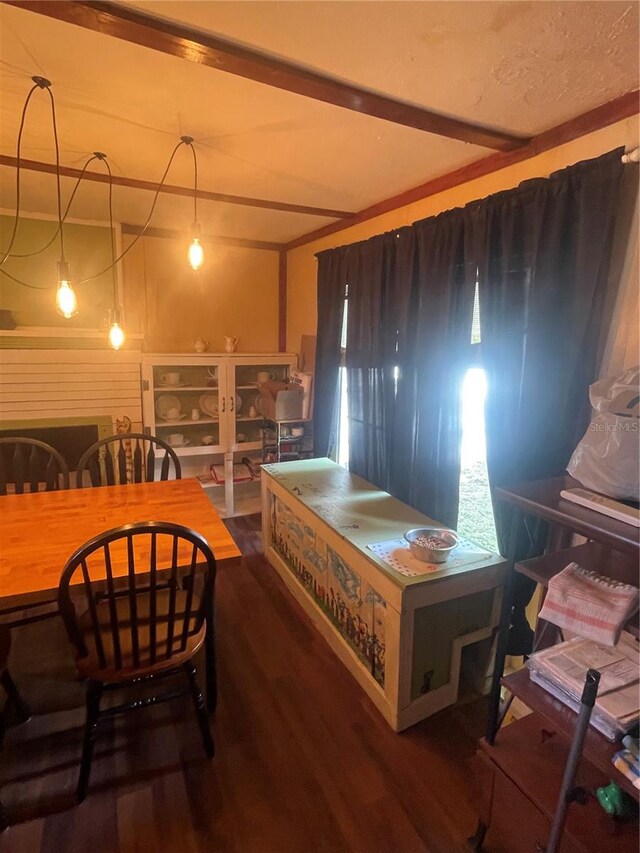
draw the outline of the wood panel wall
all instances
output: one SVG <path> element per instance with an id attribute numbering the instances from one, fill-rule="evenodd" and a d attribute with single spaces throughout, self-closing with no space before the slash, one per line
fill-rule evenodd
<path id="1" fill-rule="evenodd" d="M 1 355 L 0 374 L 0 421 L 48 419 L 66 419 L 109 416 L 115 422 L 116 418 L 130 417 L 135 429 L 142 421 L 140 373 L 141 354 L 135 351 L 85 350 L 21 350 L 4 350 Z"/>

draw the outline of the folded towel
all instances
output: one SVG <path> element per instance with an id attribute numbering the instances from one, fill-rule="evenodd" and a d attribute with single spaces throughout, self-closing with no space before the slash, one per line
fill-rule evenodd
<path id="1" fill-rule="evenodd" d="M 539 616 L 547 621 L 581 636 L 606 645 L 616 645 L 622 629 L 638 608 L 638 588 L 618 582 L 581 567 L 576 563 L 572 563 L 550 579 L 547 594 Z"/>

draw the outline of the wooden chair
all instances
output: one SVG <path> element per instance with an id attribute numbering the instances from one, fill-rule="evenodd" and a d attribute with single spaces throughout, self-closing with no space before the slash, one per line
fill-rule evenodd
<path id="1" fill-rule="evenodd" d="M 78 549 L 67 562 L 60 580 L 58 602 L 69 638 L 76 651 L 76 663 L 80 674 L 87 679 L 87 713 L 77 794 L 80 803 L 87 794 L 93 750 L 100 718 L 166 701 L 190 693 L 194 704 L 207 757 L 213 758 L 214 750 L 207 711 L 192 661 L 205 639 L 207 605 L 213 595 L 216 568 L 214 555 L 204 537 L 182 526 L 165 522 L 140 522 L 119 527 L 99 535 Z M 139 699 L 100 711 L 100 702 L 104 690 L 135 686 L 179 673 L 187 674 L 188 690 L 177 690 Z M 126 575 L 113 571 L 114 556 L 126 562 Z M 161 579 L 168 574 L 168 588 L 161 589 Z"/>
<path id="2" fill-rule="evenodd" d="M 40 491 L 40 487 L 44 484 L 44 491 L 69 489 L 70 485 L 68 466 L 61 453 L 45 442 L 36 439 L 20 437 L 1 437 L 0 442 L 0 495 L 7 495 L 9 491 L 23 495 L 26 489 L 31 492 Z M 57 603 L 55 599 L 6 609 L 0 611 L 3 627 L 16 627 L 58 615 Z M 41 613 L 16 618 L 15 614 L 34 610 L 38 608 L 45 608 Z"/>
<path id="3" fill-rule="evenodd" d="M 160 480 L 168 480 L 172 462 L 176 479 L 181 479 L 181 467 L 177 454 L 166 442 L 155 436 L 139 433 L 126 433 L 108 437 L 97 442 L 87 449 L 79 461 L 76 472 L 76 483 L 79 488 L 84 487 L 84 472 L 88 472 L 91 486 L 101 486 L 132 483 L 152 482 L 155 478 L 156 447 L 164 453 L 161 465 Z"/>
<path id="4" fill-rule="evenodd" d="M 16 437 L 1 437 L 0 442 L 0 495 L 5 495 L 10 491 L 9 486 L 13 486 L 13 491 L 17 494 L 23 494 L 26 486 L 30 492 L 40 491 L 40 486 L 44 483 L 44 491 L 49 491 L 69 488 L 69 469 L 62 455 L 54 448 L 45 442 L 30 438 Z"/>

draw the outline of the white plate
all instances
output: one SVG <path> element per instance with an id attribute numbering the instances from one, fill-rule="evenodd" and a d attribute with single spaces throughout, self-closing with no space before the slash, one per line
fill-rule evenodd
<path id="1" fill-rule="evenodd" d="M 158 382 L 156 387 L 167 388 L 175 388 L 188 387 L 190 383 L 183 381 L 176 383 L 168 383 Z"/>
<path id="2" fill-rule="evenodd" d="M 242 397 L 241 396 L 237 394 L 235 397 L 235 404 L 236 414 L 239 414 L 241 411 L 243 403 Z"/>
<path id="3" fill-rule="evenodd" d="M 258 394 L 255 399 L 254 404 L 253 404 L 256 410 L 259 415 L 264 416 L 264 412 L 262 407 L 261 396 L 262 395 Z"/>
<path id="4" fill-rule="evenodd" d="M 181 406 L 180 399 L 175 396 L 167 394 L 162 394 L 157 398 L 155 406 L 156 412 L 162 419 L 170 419 L 168 413 L 170 409 L 177 409 L 179 414 L 181 411 Z"/>
<path id="5" fill-rule="evenodd" d="M 219 409 L 218 394 L 208 393 L 203 393 L 199 399 L 199 407 L 204 414 L 210 417 L 218 417 Z"/>

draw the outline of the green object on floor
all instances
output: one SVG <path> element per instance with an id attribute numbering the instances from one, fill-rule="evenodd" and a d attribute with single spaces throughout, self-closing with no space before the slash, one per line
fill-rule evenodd
<path id="1" fill-rule="evenodd" d="M 631 816 L 633 812 L 633 800 L 612 780 L 610 784 L 596 789 L 596 796 L 600 804 L 607 813 L 615 817 L 625 818 Z"/>

